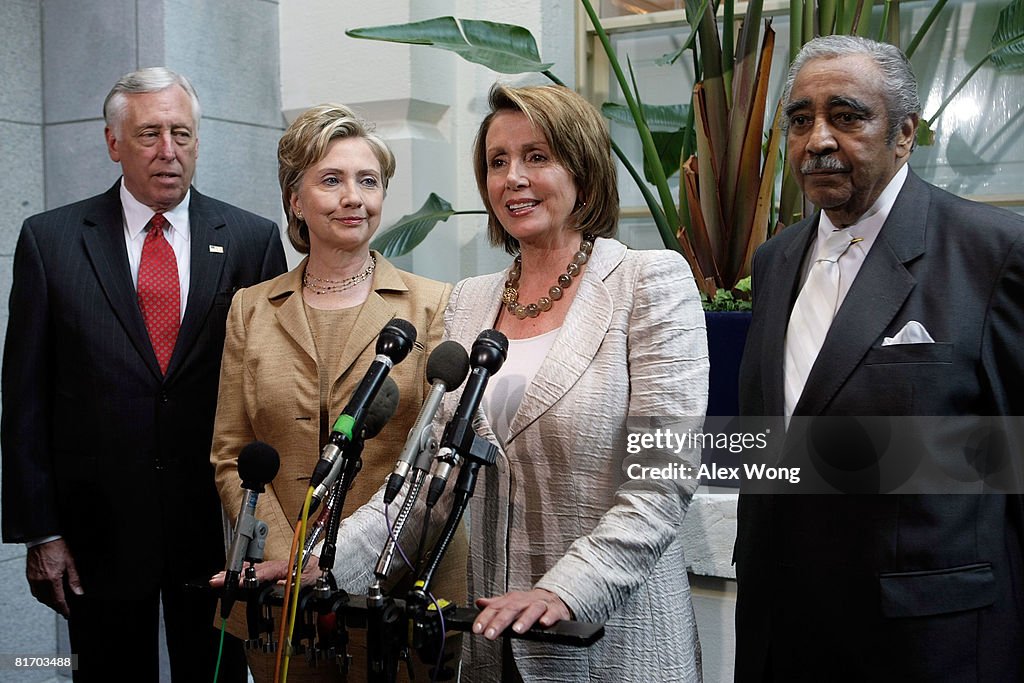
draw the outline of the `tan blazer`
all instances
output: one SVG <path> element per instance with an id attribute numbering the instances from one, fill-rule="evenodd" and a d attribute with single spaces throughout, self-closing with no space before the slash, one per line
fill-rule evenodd
<path id="1" fill-rule="evenodd" d="M 312 471 L 320 454 L 320 372 L 316 351 L 301 297 L 303 263 L 278 278 L 236 292 L 229 312 L 211 460 L 215 466 L 217 487 L 229 517 L 236 519 L 243 498 L 237 471 L 237 458 L 242 447 L 255 439 L 276 447 L 281 459 L 280 472 L 258 501 L 257 516 L 270 527 L 264 559 L 286 559 Z M 401 391 L 398 411 L 376 438 L 366 442 L 362 469 L 346 499 L 346 514 L 368 501 L 391 471 L 428 389 L 425 377 L 426 359 L 443 334 L 442 313 L 452 286 L 402 272 L 378 254 L 372 289 L 348 338 L 343 340 L 342 371 L 331 379 L 328 413 L 331 421 L 341 412 L 375 356 L 375 343 L 380 330 L 395 316 L 410 321 L 419 333 L 411 354 L 389 372 Z M 455 550 L 451 565 L 464 577 L 464 543 Z M 466 587 L 454 576 L 451 598 L 460 600 Z M 365 593 L 366 585 L 344 585 L 350 592 Z M 345 545 L 339 543 L 338 556 L 346 554 Z M 384 526 L 384 514 L 378 514 L 380 526 Z"/>

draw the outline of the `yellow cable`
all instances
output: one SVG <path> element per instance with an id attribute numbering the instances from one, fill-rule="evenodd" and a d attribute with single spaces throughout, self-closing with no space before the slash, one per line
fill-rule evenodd
<path id="1" fill-rule="evenodd" d="M 273 680 L 276 683 L 280 681 L 282 662 L 282 658 L 285 647 L 285 638 L 287 631 L 286 626 L 287 622 L 285 618 L 288 610 L 287 606 L 289 602 L 291 593 L 291 581 L 286 579 L 284 583 L 285 587 L 281 613 L 280 626 L 278 632 L 278 641 L 279 645 L 275 659 L 275 668 Z M 294 567 L 292 561 L 297 551 L 299 536 L 301 530 L 301 526 L 297 525 L 293 534 L 292 544 L 287 557 L 289 561 L 290 565 Z"/>
<path id="2" fill-rule="evenodd" d="M 297 607 L 301 584 L 302 552 L 304 548 L 309 510 L 314 489 L 313 487 L 309 487 L 305 498 L 299 526 L 298 544 L 295 552 L 296 558 L 293 567 L 293 588 L 291 599 L 287 638 L 289 645 L 288 650 L 284 655 L 283 667 L 282 667 L 280 683 L 286 683 L 289 663 L 292 649 L 290 646 L 293 635 L 297 612 Z"/>

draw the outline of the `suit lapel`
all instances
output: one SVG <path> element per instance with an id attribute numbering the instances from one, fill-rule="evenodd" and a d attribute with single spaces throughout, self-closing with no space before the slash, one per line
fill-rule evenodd
<path id="1" fill-rule="evenodd" d="M 175 372 L 195 343 L 211 309 L 217 292 L 229 245 L 223 243 L 224 232 L 220 230 L 225 224 L 223 217 L 210 209 L 204 197 L 193 189 L 189 206 L 190 240 L 190 274 L 189 291 L 184 315 L 168 370 L 168 377 Z M 211 245 L 221 246 L 222 250 L 216 253 L 210 250 Z"/>
<path id="2" fill-rule="evenodd" d="M 353 327 L 345 341 L 339 363 L 340 373 L 332 379 L 332 393 L 340 381 L 344 371 L 350 368 L 368 346 L 374 345 L 380 332 L 397 314 L 397 308 L 381 294 L 389 292 L 407 292 L 408 288 L 395 267 L 374 251 L 377 263 L 373 278 L 373 289 L 362 306 Z"/>
<path id="3" fill-rule="evenodd" d="M 124 234 L 124 222 L 119 195 L 120 179 L 99 201 L 85 219 L 83 242 L 97 279 L 102 287 L 110 305 L 123 327 L 128 337 L 156 378 L 162 380 L 162 375 L 143 320 L 129 266 Z"/>
<path id="4" fill-rule="evenodd" d="M 859 365 L 867 352 L 884 333 L 916 285 L 916 280 L 904 266 L 925 252 L 925 235 L 929 202 L 927 192 L 923 184 L 913 173 L 909 173 L 906 181 L 875 243 L 861 267 L 828 332 L 818 357 L 810 372 L 804 391 L 794 410 L 794 414 L 813 415 L 820 414 Z"/>
<path id="5" fill-rule="evenodd" d="M 382 328 L 395 317 L 398 309 L 381 294 L 396 291 L 409 291 L 398 270 L 376 253 L 378 263 L 374 277 L 373 288 L 363 305 L 355 322 L 344 344 L 339 366 L 341 372 L 331 379 L 333 390 L 341 379 L 341 375 L 351 366 L 367 346 L 374 343 Z M 276 309 L 276 318 L 281 327 L 313 361 L 319 363 L 315 343 L 311 333 L 302 298 L 302 276 L 306 268 L 307 258 L 280 280 L 276 287 L 268 293 L 268 300 L 285 299 Z"/>
<path id="6" fill-rule="evenodd" d="M 277 282 L 276 286 L 268 293 L 268 300 L 273 301 L 283 299 L 282 303 L 276 307 L 276 318 L 283 331 L 289 335 L 302 350 L 316 363 L 317 357 L 315 345 L 305 312 L 301 292 L 303 275 L 308 258 Z"/>
<path id="7" fill-rule="evenodd" d="M 579 379 L 596 355 L 611 324 L 614 300 L 605 283 L 607 277 L 626 255 L 626 246 L 611 240 L 597 240 L 591 259 L 579 283 L 579 289 L 562 326 L 552 346 L 526 390 L 521 403 L 510 425 L 509 443 L 567 393 Z"/>

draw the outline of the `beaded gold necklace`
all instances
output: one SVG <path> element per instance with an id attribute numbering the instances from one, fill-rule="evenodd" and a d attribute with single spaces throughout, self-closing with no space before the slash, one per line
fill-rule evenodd
<path id="1" fill-rule="evenodd" d="M 537 302 L 524 305 L 519 302 L 519 293 L 518 288 L 522 263 L 521 255 L 517 255 L 504 286 L 502 300 L 509 312 L 515 315 L 518 319 L 533 318 L 551 309 L 554 301 L 560 300 L 563 296 L 565 291 L 587 262 L 592 251 L 594 238 L 592 235 L 584 235 L 579 248 L 566 268 L 566 272 L 559 276 L 556 284 L 549 288 L 548 295 L 540 298 Z"/>

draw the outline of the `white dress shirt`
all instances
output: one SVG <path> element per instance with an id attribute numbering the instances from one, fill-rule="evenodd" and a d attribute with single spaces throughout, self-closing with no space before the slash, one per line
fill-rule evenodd
<path id="1" fill-rule="evenodd" d="M 529 338 L 509 340 L 507 358 L 498 374 L 489 381 L 482 400 L 483 409 L 492 427 L 493 432 L 504 448 L 508 438 L 512 421 L 521 403 L 525 393 L 551 348 L 562 327 L 558 327 L 548 332 Z"/>

